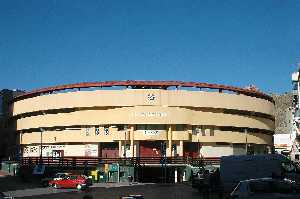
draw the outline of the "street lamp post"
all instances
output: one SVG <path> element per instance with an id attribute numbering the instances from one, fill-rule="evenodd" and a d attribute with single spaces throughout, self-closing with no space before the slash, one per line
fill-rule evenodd
<path id="1" fill-rule="evenodd" d="M 245 131 L 245 140 L 246 146 L 245 151 L 246 149 L 246 156 L 248 153 L 248 141 L 247 136 L 248 132 L 246 128 L 245 127 L 244 133 Z"/>
<path id="2" fill-rule="evenodd" d="M 42 163 L 42 157 L 43 143 L 43 138 L 42 140 L 43 136 L 43 132 L 46 131 L 42 128 L 40 128 L 40 163 Z"/>

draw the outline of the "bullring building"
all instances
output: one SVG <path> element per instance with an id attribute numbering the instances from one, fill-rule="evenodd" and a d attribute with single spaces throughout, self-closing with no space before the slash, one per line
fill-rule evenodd
<path id="1" fill-rule="evenodd" d="M 219 157 L 225 155 L 253 153 L 251 154 L 269 153 L 273 144 L 274 122 L 274 103 L 271 97 L 254 89 L 247 89 L 214 84 L 191 82 L 167 81 L 109 81 L 107 82 L 95 82 L 64 85 L 40 89 L 25 93 L 15 97 L 12 103 L 12 118 L 16 123 L 16 129 L 23 157 L 37 157 L 41 154 L 45 157 L 157 157 L 164 155 L 171 157 L 181 156 L 200 157 Z"/>

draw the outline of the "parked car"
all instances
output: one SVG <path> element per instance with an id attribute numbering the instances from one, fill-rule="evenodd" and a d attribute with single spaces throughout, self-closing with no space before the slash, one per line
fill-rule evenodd
<path id="1" fill-rule="evenodd" d="M 295 198 L 300 198 L 300 186 L 295 183 L 289 180 L 285 180 L 270 178 L 259 178 L 257 179 L 253 179 L 240 181 L 236 187 L 234 189 L 230 195 L 230 199 L 268 199 L 291 198 L 291 199 Z"/>
<path id="2" fill-rule="evenodd" d="M 69 175 L 71 175 L 71 173 L 65 173 L 61 172 L 63 173 L 56 173 L 53 177 L 43 178 L 41 181 L 42 186 L 45 187 L 49 186 L 49 181 L 54 180 L 60 180 L 64 178 Z"/>
<path id="3" fill-rule="evenodd" d="M 68 175 L 63 178 L 58 180 L 53 180 L 49 181 L 49 185 L 55 188 L 76 188 L 79 190 L 81 190 L 86 188 L 89 186 L 89 182 L 86 176 L 78 175 Z"/>
<path id="4" fill-rule="evenodd" d="M 0 199 L 15 199 L 11 196 L 8 196 L 6 195 L 2 192 L 0 192 Z"/>
<path id="5" fill-rule="evenodd" d="M 300 170 L 295 163 L 290 160 L 286 157 L 282 155 L 278 154 L 262 154 L 260 155 L 237 155 L 225 156 L 221 157 L 220 168 L 220 176 L 224 191 L 229 192 L 232 190 L 237 183 L 243 180 L 270 177 L 274 176 L 274 175 L 291 179 L 295 181 L 300 181 Z"/>

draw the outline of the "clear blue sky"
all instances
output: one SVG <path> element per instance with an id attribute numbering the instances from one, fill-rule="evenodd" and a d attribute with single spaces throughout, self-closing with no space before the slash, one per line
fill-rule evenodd
<path id="1" fill-rule="evenodd" d="M 17 88 L 29 90 L 42 87 L 87 81 L 126 80 L 170 80 L 193 81 L 216 83 L 243 87 L 250 84 L 254 84 L 264 91 L 281 93 L 291 89 L 291 73 L 297 69 L 296 65 L 300 60 L 300 0 L 220 0 L 216 1 L 210 0 L 165 1 L 161 0 L 125 0 L 116 1 L 108 0 L 89 1 L 63 0 L 32 1 L 28 0 L 1 0 L 0 5 L 0 88 Z"/>

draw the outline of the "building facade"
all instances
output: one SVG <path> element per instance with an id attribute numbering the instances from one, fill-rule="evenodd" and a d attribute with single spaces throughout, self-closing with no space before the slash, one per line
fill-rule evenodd
<path id="1" fill-rule="evenodd" d="M 20 95 L 13 100 L 12 107 L 13 113 L 11 118 L 16 124 L 16 129 L 24 157 L 37 157 L 41 155 L 46 157 L 69 156 L 106 157 L 159 157 L 163 155 L 170 157 L 182 156 L 201 157 L 219 157 L 225 155 L 253 153 L 251 154 L 268 153 L 273 145 L 274 123 L 274 103 L 271 97 L 255 90 L 212 84 L 189 82 L 163 81 L 115 81 L 113 82 L 99 82 L 72 84 L 40 89 Z"/>
<path id="2" fill-rule="evenodd" d="M 25 92 L 18 90 L 1 89 L 3 90 L 0 90 L 0 159 L 12 159 L 16 158 L 16 155 L 19 150 L 18 151 L 18 146 L 16 142 L 15 125 L 15 123 L 11 120 L 10 119 L 11 114 L 10 103 L 13 99 L 16 96 Z"/>

